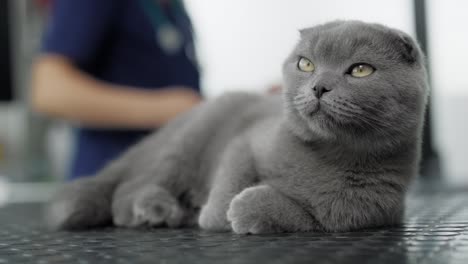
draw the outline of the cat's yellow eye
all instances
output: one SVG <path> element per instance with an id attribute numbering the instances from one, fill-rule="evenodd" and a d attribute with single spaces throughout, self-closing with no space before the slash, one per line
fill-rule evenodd
<path id="1" fill-rule="evenodd" d="M 313 63 L 308 59 L 301 57 L 298 63 L 298 69 L 304 72 L 313 72 L 315 69 L 315 67 Z"/>
<path id="2" fill-rule="evenodd" d="M 367 64 L 357 64 L 351 67 L 350 74 L 354 77 L 360 78 L 365 77 L 370 75 L 375 71 L 373 67 Z"/>

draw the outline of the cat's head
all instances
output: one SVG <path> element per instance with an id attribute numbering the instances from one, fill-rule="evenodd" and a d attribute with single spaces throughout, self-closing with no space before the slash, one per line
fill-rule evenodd
<path id="1" fill-rule="evenodd" d="M 288 122 L 294 132 L 305 140 L 317 138 L 327 140 L 337 140 L 345 144 L 360 144 L 377 140 L 385 144 L 390 144 L 404 137 L 418 137 L 422 124 L 427 95 L 427 82 L 424 58 L 418 45 L 406 33 L 377 24 L 372 24 L 356 21 L 336 21 L 300 31 L 301 39 L 292 53 L 285 62 L 283 68 L 285 87 L 284 92 Z"/>

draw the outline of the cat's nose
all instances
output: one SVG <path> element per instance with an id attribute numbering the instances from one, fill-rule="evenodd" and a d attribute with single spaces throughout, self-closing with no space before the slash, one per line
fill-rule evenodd
<path id="1" fill-rule="evenodd" d="M 313 91 L 317 99 L 320 99 L 324 93 L 331 91 L 331 89 L 327 89 L 325 86 L 319 85 L 317 85 L 313 87 Z"/>

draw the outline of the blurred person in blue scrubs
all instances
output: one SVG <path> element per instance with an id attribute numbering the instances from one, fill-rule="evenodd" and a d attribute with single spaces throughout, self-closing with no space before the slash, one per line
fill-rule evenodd
<path id="1" fill-rule="evenodd" d="M 33 73 L 32 105 L 38 111 L 52 116 L 66 119 L 77 123 L 75 151 L 72 163 L 69 179 L 93 175 L 106 164 L 150 132 L 200 102 L 199 74 L 194 57 L 192 26 L 181 0 L 53 0 L 51 11 L 40 54 L 36 60 Z"/>

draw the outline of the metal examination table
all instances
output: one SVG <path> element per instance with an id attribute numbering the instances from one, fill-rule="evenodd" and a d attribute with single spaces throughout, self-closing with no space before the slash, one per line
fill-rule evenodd
<path id="1" fill-rule="evenodd" d="M 241 236 L 230 234 L 210 233 L 192 229 L 175 230 L 163 229 L 131 230 L 111 228 L 81 232 L 49 232 L 42 227 L 41 204 L 12 204 L 0 209 L 0 263 L 149 263 L 333 263 L 464 263 L 468 263 L 468 190 L 447 189 L 438 184 L 433 184 L 414 191 L 409 196 L 405 222 L 402 226 L 384 229 L 366 230 L 358 232 L 329 234 L 323 233 L 288 234 L 251 236 Z"/>

